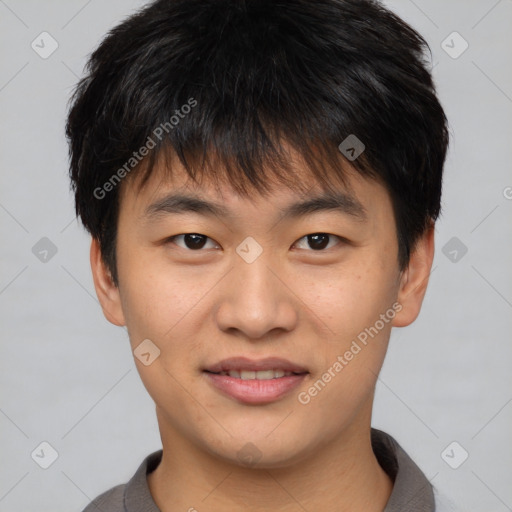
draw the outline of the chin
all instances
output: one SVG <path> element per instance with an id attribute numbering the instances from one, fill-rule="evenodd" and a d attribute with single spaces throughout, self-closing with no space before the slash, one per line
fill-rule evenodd
<path id="1" fill-rule="evenodd" d="M 308 447 L 307 440 L 302 437 L 298 439 L 290 432 L 283 431 L 280 436 L 270 439 L 267 435 L 260 438 L 252 438 L 248 436 L 237 436 L 230 437 L 219 444 L 209 444 L 206 448 L 215 458 L 223 460 L 228 464 L 248 469 L 266 469 L 291 467 L 313 454 L 319 443 L 312 441 Z M 298 429 L 294 429 L 296 437 Z"/>

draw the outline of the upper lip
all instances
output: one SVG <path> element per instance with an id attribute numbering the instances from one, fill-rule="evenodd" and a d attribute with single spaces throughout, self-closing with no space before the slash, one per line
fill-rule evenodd
<path id="1" fill-rule="evenodd" d="M 280 370 L 288 372 L 301 373 L 309 373 L 307 369 L 297 364 L 281 358 L 276 357 L 272 357 L 256 360 L 243 357 L 232 357 L 221 361 L 205 368 L 205 371 L 216 373 L 225 371 L 242 370 L 258 371 L 273 370 Z"/>

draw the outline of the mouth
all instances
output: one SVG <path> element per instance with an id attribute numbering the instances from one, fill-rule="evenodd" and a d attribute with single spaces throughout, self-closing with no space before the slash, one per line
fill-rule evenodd
<path id="1" fill-rule="evenodd" d="M 282 377 L 281 373 L 288 374 L 298 374 L 309 373 L 306 368 L 298 364 L 282 358 L 274 357 L 269 357 L 262 359 L 256 360 L 243 357 L 232 357 L 218 362 L 214 364 L 207 366 L 204 371 L 217 374 L 226 373 L 228 374 L 237 372 L 241 375 L 233 375 L 231 376 L 244 379 L 255 379 L 257 374 L 261 374 L 262 379 L 274 378 L 278 378 Z M 274 372 L 277 376 L 271 376 L 270 372 Z M 263 375 L 263 372 L 268 372 L 267 376 Z"/>
<path id="2" fill-rule="evenodd" d="M 262 370 L 256 371 L 244 369 L 240 369 L 238 370 L 232 370 L 217 372 L 213 372 L 206 370 L 205 371 L 212 374 L 217 375 L 221 375 L 239 379 L 244 380 L 268 380 L 291 376 L 294 375 L 302 375 L 302 372 L 293 372 L 276 369 Z"/>
<path id="3" fill-rule="evenodd" d="M 256 361 L 241 357 L 227 359 L 203 369 L 208 382 L 225 396 L 245 404 L 263 404 L 276 401 L 288 394 L 302 382 L 310 372 L 306 368 L 281 358 L 268 358 Z"/>

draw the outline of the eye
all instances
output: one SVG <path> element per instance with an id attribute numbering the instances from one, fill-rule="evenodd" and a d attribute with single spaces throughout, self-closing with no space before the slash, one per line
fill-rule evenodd
<path id="1" fill-rule="evenodd" d="M 187 233 L 185 234 L 175 235 L 171 237 L 166 240 L 167 243 L 173 243 L 185 249 L 189 249 L 195 251 L 199 250 L 204 248 L 208 241 L 212 242 L 215 246 L 209 248 L 214 248 L 219 247 L 210 238 L 205 235 L 200 234 L 196 233 Z M 184 246 L 175 242 L 178 240 L 182 240 Z"/>
<path id="2" fill-rule="evenodd" d="M 299 246 L 302 241 L 310 246 L 309 247 L 315 251 L 320 251 L 333 246 L 329 246 L 330 239 L 335 238 L 343 242 L 343 238 L 334 235 L 326 233 L 313 233 L 315 234 L 310 234 L 303 237 L 297 242 L 296 241 L 295 246 Z M 305 248 L 303 247 L 299 247 L 300 249 Z"/>

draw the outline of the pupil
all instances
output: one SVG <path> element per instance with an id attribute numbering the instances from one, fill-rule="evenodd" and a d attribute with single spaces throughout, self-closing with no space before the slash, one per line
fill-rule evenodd
<path id="1" fill-rule="evenodd" d="M 319 250 L 325 248 L 328 244 L 328 239 L 329 235 L 325 234 L 315 234 L 313 235 L 308 235 L 310 246 L 311 248 L 315 250 Z"/>
<path id="2" fill-rule="evenodd" d="M 185 243 L 189 249 L 199 249 L 203 247 L 205 243 L 205 238 L 203 235 L 195 234 L 186 234 L 184 238 Z"/>

